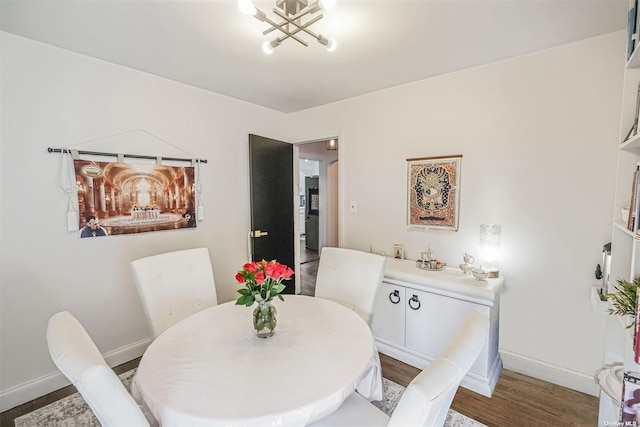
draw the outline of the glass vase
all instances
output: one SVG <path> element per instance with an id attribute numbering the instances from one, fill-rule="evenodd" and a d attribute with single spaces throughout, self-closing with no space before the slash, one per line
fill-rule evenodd
<path id="1" fill-rule="evenodd" d="M 272 336 L 276 327 L 277 321 L 277 311 L 270 301 L 260 301 L 253 312 L 253 323 L 254 329 L 258 337 L 263 338 L 267 338 Z"/>

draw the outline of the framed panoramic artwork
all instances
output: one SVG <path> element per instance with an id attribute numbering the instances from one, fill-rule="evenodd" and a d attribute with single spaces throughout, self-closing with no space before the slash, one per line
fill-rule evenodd
<path id="1" fill-rule="evenodd" d="M 407 159 L 407 227 L 412 228 L 425 229 L 458 230 L 460 183 L 460 172 L 462 155 L 454 155 L 450 156 L 417 158 Z"/>

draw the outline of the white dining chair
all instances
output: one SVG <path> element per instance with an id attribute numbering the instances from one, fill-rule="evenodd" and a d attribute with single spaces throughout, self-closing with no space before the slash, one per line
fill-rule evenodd
<path id="1" fill-rule="evenodd" d="M 373 307 L 376 294 L 382 281 L 386 265 L 386 257 L 356 250 L 332 247 L 324 247 L 321 252 L 316 281 L 315 297 L 327 299 L 334 301 L 353 310 L 358 314 L 371 326 L 373 316 Z"/>
<path id="2" fill-rule="evenodd" d="M 67 311 L 62 311 L 54 315 L 49 319 L 46 337 L 50 354 L 56 366 L 71 382 L 82 396 L 96 416 L 102 426 L 107 427 L 115 427 L 126 426 L 131 427 L 150 426 L 149 422 L 140 408 L 113 371 L 107 364 L 96 346 L 82 325 Z"/>
<path id="3" fill-rule="evenodd" d="M 192 249 L 168 252 L 131 261 L 130 266 L 148 324 L 154 339 L 158 337 L 164 330 L 183 319 L 206 308 L 217 305 L 217 295 L 211 262 L 207 248 Z"/>
<path id="4" fill-rule="evenodd" d="M 446 348 L 422 371 L 414 378 L 402 395 L 394 411 L 390 417 L 356 393 L 349 396 L 337 411 L 313 424 L 314 427 L 332 427 L 336 426 L 363 427 L 389 426 L 436 427 L 443 426 L 449 409 L 459 385 L 477 358 L 486 342 L 489 326 L 489 318 L 478 312 L 473 312 L 466 319 Z"/>

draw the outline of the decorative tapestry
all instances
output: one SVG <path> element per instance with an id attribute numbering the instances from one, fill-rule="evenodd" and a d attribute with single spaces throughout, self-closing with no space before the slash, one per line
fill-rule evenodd
<path id="1" fill-rule="evenodd" d="M 408 159 L 408 189 L 407 224 L 409 228 L 438 229 L 457 231 L 458 227 L 460 184 L 460 171 L 462 154 L 454 156 Z"/>
<path id="2" fill-rule="evenodd" d="M 159 164 L 137 164 L 118 162 L 101 162 L 82 160 L 74 160 L 74 167 L 78 198 L 80 237 L 94 237 L 196 227 L 194 166 L 171 166 Z"/>

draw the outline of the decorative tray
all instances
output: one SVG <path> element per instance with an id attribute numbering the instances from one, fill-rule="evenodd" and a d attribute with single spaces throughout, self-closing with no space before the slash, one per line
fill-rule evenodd
<path id="1" fill-rule="evenodd" d="M 594 375 L 594 379 L 597 385 L 615 402 L 620 403 L 622 392 L 622 386 L 624 371 L 623 365 L 615 365 L 608 368 L 603 367 L 597 370 Z"/>
<path id="2" fill-rule="evenodd" d="M 421 260 L 417 260 L 416 262 L 416 266 L 421 269 L 423 270 L 430 271 L 439 271 L 444 270 L 445 266 L 446 268 L 446 263 L 441 263 L 439 268 L 430 268 L 429 266 L 425 265 L 423 265 L 423 261 Z"/>

